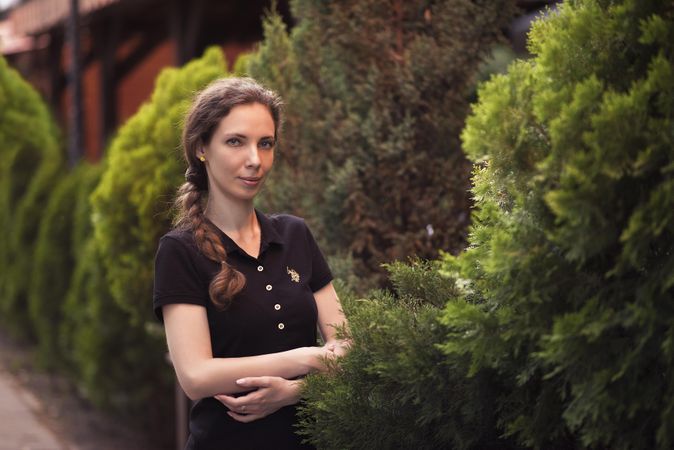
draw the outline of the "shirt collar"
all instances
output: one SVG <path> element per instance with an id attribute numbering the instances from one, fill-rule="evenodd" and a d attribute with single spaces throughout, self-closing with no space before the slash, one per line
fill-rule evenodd
<path id="1" fill-rule="evenodd" d="M 262 244 L 261 248 L 265 249 L 265 244 L 274 243 L 283 245 L 283 240 L 279 234 L 269 218 L 263 213 L 255 209 L 255 211 L 261 231 L 261 238 Z"/>
<path id="2" fill-rule="evenodd" d="M 273 243 L 282 245 L 283 243 L 282 239 L 276 230 L 271 221 L 266 215 L 256 209 L 255 210 L 257 219 L 260 226 L 261 233 L 260 256 L 264 252 L 270 243 Z M 219 235 L 227 253 L 236 252 L 244 253 L 234 241 L 207 218 L 205 218 L 215 229 Z"/>

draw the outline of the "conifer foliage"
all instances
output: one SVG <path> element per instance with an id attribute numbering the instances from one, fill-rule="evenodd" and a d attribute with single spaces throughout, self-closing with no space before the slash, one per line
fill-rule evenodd
<path id="1" fill-rule="evenodd" d="M 512 382 L 511 391 L 501 398 L 504 429 L 528 445 L 544 446 L 571 440 L 579 446 L 618 448 L 671 448 L 674 443 L 674 385 L 673 381 L 674 317 L 674 134 L 674 6 L 671 2 L 586 0 L 565 3 L 547 20 L 536 22 L 529 45 L 536 58 L 514 65 L 507 76 L 497 77 L 482 89 L 479 102 L 463 135 L 465 148 L 476 165 L 474 191 L 479 208 L 471 238 L 471 248 L 459 264 L 473 291 L 485 299 L 482 306 L 449 304 L 444 320 L 452 332 L 446 351 L 472 354 L 474 368 L 495 367 Z M 478 308 L 491 325 L 468 333 L 453 325 Z"/>
<path id="2" fill-rule="evenodd" d="M 278 181 L 269 201 L 278 193 L 275 206 L 309 217 L 331 253 L 346 249 L 368 269 L 360 275 L 378 271 L 380 263 L 414 255 L 426 257 L 437 256 L 438 249 L 456 252 L 463 247 L 468 216 L 469 165 L 463 156 L 459 140 L 478 66 L 487 55 L 513 12 L 512 1 L 362 1 L 326 2 L 311 0 L 294 0 L 290 6 L 298 23 L 288 36 L 279 18 L 267 20 L 265 41 L 249 64 L 249 73 L 279 90 L 289 106 L 279 172 L 292 175 L 292 185 Z"/>
<path id="3" fill-rule="evenodd" d="M 580 0 L 567 2 L 536 23 L 529 37 L 533 59 L 513 64 L 506 75 L 497 76 L 483 86 L 461 139 L 474 165 L 473 194 L 476 205 L 467 251 L 458 257 L 444 255 L 438 271 L 453 283 L 432 295 L 448 298 L 438 321 L 426 320 L 416 307 L 400 313 L 405 297 L 396 285 L 396 301 L 384 305 L 381 292 L 370 302 L 347 302 L 355 347 L 330 376 L 313 377 L 308 384 L 304 426 L 309 437 L 324 448 L 360 448 L 371 435 L 370 446 L 385 448 L 396 446 L 386 439 L 390 435 L 403 444 L 407 435 L 420 439 L 420 448 L 548 448 L 670 449 L 674 446 L 674 216 L 674 8 L 672 2 Z M 403 292 L 415 291 L 421 305 L 429 296 L 411 288 L 425 283 L 423 276 L 405 277 Z M 429 382 L 428 373 L 440 372 L 449 384 Z M 426 347 L 412 345 L 421 334 L 427 336 Z M 432 438 L 424 439 L 421 430 L 430 422 Z M 471 436 L 496 437 L 484 443 L 465 436 Z M 389 427 L 372 410 L 392 419 Z M 436 386 L 433 396 L 423 392 L 429 386 Z M 441 428 L 451 434 L 442 441 Z M 418 384 L 410 375 L 418 372 Z"/>
<path id="4" fill-rule="evenodd" d="M 413 261 L 409 264 L 395 263 L 387 266 L 394 288 L 393 292 L 375 291 L 365 300 L 340 289 L 340 298 L 349 322 L 348 337 L 354 342 L 350 352 L 333 367 L 329 376 L 309 376 L 304 390 L 305 403 L 301 410 L 303 435 L 319 448 L 328 449 L 396 448 L 411 449 L 472 449 L 508 448 L 508 442 L 498 438 L 495 421 L 497 380 L 491 372 L 484 371 L 474 377 L 465 377 L 469 363 L 469 357 L 447 358 L 439 346 L 446 336 L 446 329 L 437 322 L 442 310 L 437 306 L 459 295 L 453 280 L 440 275 L 438 264 Z"/>
<path id="5" fill-rule="evenodd" d="M 46 105 L 35 90 L 13 69 L 9 67 L 4 58 L 0 57 L 0 223 L 3 235 L 0 241 L 0 316 L 5 326 L 16 334 L 26 337 L 33 335 L 28 314 L 28 292 L 31 282 L 31 267 L 41 213 L 51 189 L 62 166 L 63 161 L 57 132 Z"/>

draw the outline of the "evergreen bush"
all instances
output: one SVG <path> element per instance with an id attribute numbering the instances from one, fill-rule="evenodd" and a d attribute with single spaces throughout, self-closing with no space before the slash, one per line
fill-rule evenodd
<path id="1" fill-rule="evenodd" d="M 0 242 L 0 309 L 3 325 L 14 334 L 25 337 L 32 337 L 27 303 L 34 249 L 41 214 L 46 206 L 48 196 L 55 182 L 63 161 L 56 129 L 45 104 L 34 89 L 13 69 L 9 67 L 4 58 L 0 57 L 0 145 L 0 223 L 4 235 Z"/>
<path id="2" fill-rule="evenodd" d="M 90 199 L 92 190 L 97 186 L 105 169 L 104 165 L 85 165 L 74 172 L 79 178 L 71 229 L 72 252 L 77 263 L 70 272 L 69 288 L 61 307 L 62 312 L 58 330 L 58 352 L 63 358 L 66 369 L 82 395 L 96 405 L 148 426 L 152 431 L 163 430 L 166 422 L 172 420 L 172 370 L 164 358 L 165 344 L 160 337 L 150 335 L 143 323 L 133 321 L 130 314 L 114 301 L 105 275 L 104 266 L 100 263 L 101 255 L 94 238 L 91 221 L 92 209 Z M 153 406 L 148 409 L 150 401 Z"/>
<path id="3" fill-rule="evenodd" d="M 496 76 L 479 90 L 479 98 L 461 138 L 474 166 L 472 191 L 476 206 L 467 251 L 456 258 L 444 253 L 438 272 L 453 284 L 424 292 L 420 286 L 434 286 L 412 268 L 392 276 L 426 309 L 430 298 L 448 298 L 438 320 L 427 319 L 414 308 L 401 309 L 406 302 L 378 293 L 372 301 L 346 302 L 354 348 L 329 375 L 309 377 L 303 426 L 308 437 L 323 448 L 405 447 L 411 435 L 420 448 L 547 448 L 669 449 L 674 445 L 674 387 L 673 381 L 674 315 L 671 307 L 674 296 L 674 133 L 674 10 L 670 2 L 581 0 L 565 2 L 546 18 L 536 22 L 530 36 L 531 60 L 513 63 L 506 75 Z M 446 384 L 427 380 L 435 370 Z M 423 430 L 429 419 L 438 419 L 430 431 Z M 423 393 L 427 385 L 440 387 L 433 394 Z M 408 376 L 416 370 L 419 384 Z M 470 438 L 475 436 L 488 438 L 485 443 Z M 417 336 L 427 336 L 421 346 Z"/>
<path id="4" fill-rule="evenodd" d="M 204 56 L 191 62 L 184 67 L 164 69 L 159 76 L 151 100 L 124 124 L 112 142 L 108 154 L 106 170 L 92 196 L 94 233 L 113 297 L 135 323 L 151 320 L 151 310 L 153 263 L 159 237 L 171 228 L 171 206 L 177 187 L 185 180 L 180 141 L 183 117 L 194 94 L 213 80 L 226 74 L 226 65 L 221 51 L 217 47 L 207 51 Z"/>
<path id="5" fill-rule="evenodd" d="M 64 296 L 61 307 L 62 315 L 59 327 L 57 344 L 59 352 L 63 357 L 65 370 L 72 375 L 74 380 L 83 379 L 82 372 L 77 368 L 82 365 L 74 355 L 78 342 L 75 336 L 80 323 L 85 323 L 86 311 L 85 304 L 88 298 L 93 302 L 110 300 L 109 288 L 104 287 L 92 289 L 91 295 L 86 295 L 83 291 L 88 280 L 96 277 L 88 277 L 89 272 L 100 273 L 100 269 L 90 267 L 92 263 L 93 247 L 92 211 L 90 199 L 91 193 L 99 182 L 104 169 L 104 164 L 91 165 L 83 164 L 74 173 L 79 175 L 78 186 L 72 206 L 73 215 L 71 222 L 70 235 L 66 239 L 71 242 L 71 251 L 75 264 L 71 269 L 67 292 Z"/>
<path id="6" fill-rule="evenodd" d="M 674 137 L 674 9 L 669 1 L 568 1 L 546 20 L 536 22 L 529 39 L 533 60 L 514 64 L 507 75 L 497 77 L 485 86 L 463 135 L 465 149 L 476 163 L 474 192 L 478 206 L 468 252 L 457 260 L 447 259 L 446 271 L 470 281 L 464 285 L 481 304 L 449 302 L 443 321 L 450 331 L 445 350 L 450 356 L 471 355 L 473 372 L 494 368 L 509 385 L 499 398 L 501 428 L 524 445 L 539 448 L 665 449 L 674 446 L 674 395 L 673 371 L 674 319 L 671 307 L 674 296 Z"/>
<path id="7" fill-rule="evenodd" d="M 344 310 L 349 319 L 349 336 L 354 343 L 350 353 L 333 367 L 330 376 L 309 376 L 304 390 L 305 404 L 301 409 L 303 435 L 320 449 L 356 449 L 369 448 L 468 449 L 509 448 L 509 443 L 498 439 L 495 422 L 495 394 L 498 379 L 486 371 L 474 377 L 466 377 L 470 358 L 447 358 L 437 344 L 443 341 L 448 331 L 437 322 L 442 311 L 437 305 L 456 298 L 454 280 L 440 276 L 436 264 L 414 261 L 407 265 L 398 262 L 387 266 L 394 286 L 393 292 L 375 291 L 366 299 L 359 299 L 348 292 L 339 292 Z"/>
<path id="8" fill-rule="evenodd" d="M 468 215 L 469 166 L 461 151 L 459 139 L 479 65 L 499 38 L 501 28 L 511 19 L 513 1 L 467 2 L 462 0 L 389 2 L 351 1 L 329 4 L 313 0 L 294 0 L 290 7 L 298 25 L 288 34 L 280 17 L 272 15 L 266 22 L 264 43 L 248 62 L 247 72 L 278 90 L 288 105 L 285 139 L 275 171 L 280 177 L 272 178 L 266 201 L 276 210 L 284 210 L 308 217 L 328 253 L 337 254 L 345 249 L 355 258 L 355 270 L 362 276 L 379 271 L 380 263 L 411 256 L 436 257 L 438 249 L 455 252 L 463 248 Z"/>
<path id="9" fill-rule="evenodd" d="M 81 174 L 83 169 L 80 167 L 74 171 L 62 176 L 55 186 L 40 220 L 39 228 L 31 270 L 32 270 L 31 282 L 28 292 L 28 306 L 31 323 L 37 337 L 38 359 L 43 366 L 52 367 L 58 366 L 62 361 L 58 348 L 58 335 L 59 323 L 63 320 L 62 309 L 63 302 L 69 287 L 71 273 L 76 262 L 72 242 L 73 208 L 80 184 Z"/>

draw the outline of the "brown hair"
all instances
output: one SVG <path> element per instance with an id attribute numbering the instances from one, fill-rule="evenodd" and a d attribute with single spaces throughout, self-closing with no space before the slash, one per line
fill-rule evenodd
<path id="1" fill-rule="evenodd" d="M 275 126 L 275 138 L 281 126 L 282 103 L 280 97 L 251 78 L 228 77 L 216 80 L 197 94 L 186 116 L 182 137 L 184 156 L 188 166 L 185 175 L 186 182 L 179 188 L 175 203 L 177 214 L 174 223 L 177 228 L 191 230 L 198 248 L 206 257 L 221 264 L 221 269 L 211 282 L 209 288 L 209 294 L 212 302 L 220 309 L 226 308 L 231 300 L 245 285 L 245 276 L 226 263 L 227 254 L 215 226 L 204 217 L 204 210 L 208 189 L 208 177 L 204 164 L 197 158 L 197 150 L 210 142 L 214 132 L 223 118 L 228 115 L 232 108 L 239 105 L 258 103 L 268 107 Z"/>

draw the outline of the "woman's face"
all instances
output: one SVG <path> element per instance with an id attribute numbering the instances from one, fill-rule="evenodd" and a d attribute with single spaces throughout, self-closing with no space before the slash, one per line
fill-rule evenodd
<path id="1" fill-rule="evenodd" d="M 275 141 L 274 136 L 276 128 L 268 107 L 258 103 L 234 106 L 226 117 L 222 119 L 213 134 L 210 142 L 197 152 L 197 157 L 204 156 L 209 182 L 209 196 L 223 196 L 231 200 L 252 200 L 261 188 L 265 179 L 273 164 Z"/>

